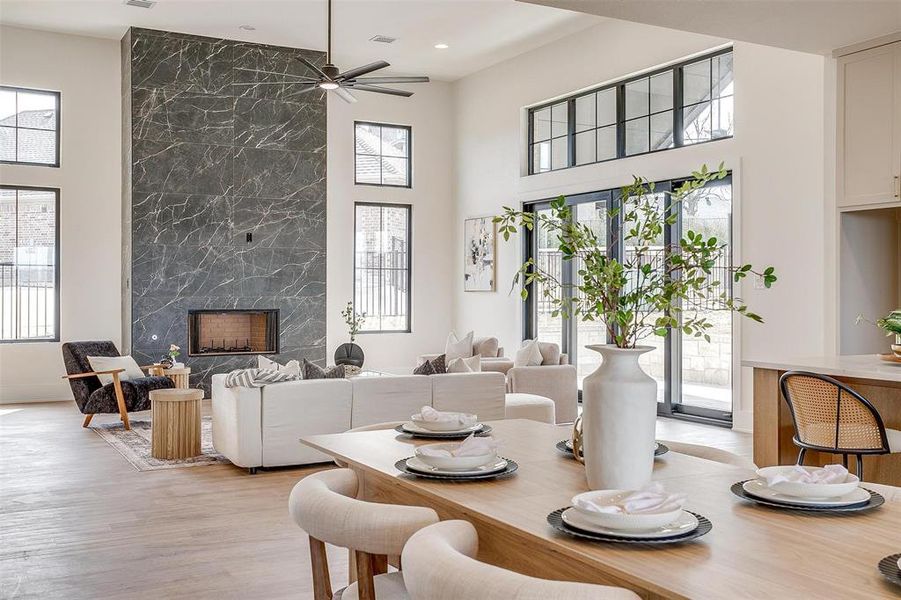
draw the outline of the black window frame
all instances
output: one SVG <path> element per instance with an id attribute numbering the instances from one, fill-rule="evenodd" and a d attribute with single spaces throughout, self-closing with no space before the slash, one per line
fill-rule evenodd
<path id="1" fill-rule="evenodd" d="M 60 133 L 61 115 L 61 91 L 45 90 L 4 85 L 0 85 L 0 90 L 13 91 L 18 96 L 18 92 L 46 94 L 55 96 L 56 103 L 55 112 L 56 117 L 55 122 L 55 151 L 53 163 L 47 163 L 15 160 L 11 161 L 7 160 L 0 160 L 0 164 L 4 164 L 26 166 L 34 166 L 56 168 L 60 168 L 60 145 L 61 137 Z M 14 129 L 16 133 L 16 141 L 15 145 L 16 155 L 18 158 L 18 131 L 21 129 L 35 131 L 48 131 L 48 130 L 29 127 L 19 127 L 18 122 L 15 127 L 5 126 L 0 126 L 7 128 Z M 18 111 L 14 114 L 18 115 Z"/>
<path id="2" fill-rule="evenodd" d="M 368 121 L 364 121 L 354 120 L 354 184 L 356 185 L 408 189 L 412 189 L 413 185 L 413 167 L 412 163 L 413 151 L 413 141 L 412 126 L 408 125 Z M 358 125 L 365 125 L 379 127 L 380 131 L 380 142 L 381 140 L 381 129 L 385 128 L 402 129 L 407 131 L 407 157 L 388 156 L 388 158 L 406 158 L 407 168 L 407 180 L 406 184 L 395 184 L 366 182 L 362 182 L 357 179 L 357 156 L 372 156 L 380 159 L 384 157 L 381 153 L 381 146 L 379 149 L 379 154 L 358 154 L 356 140 Z M 379 169 L 380 181 L 384 180 L 381 164 L 379 160 Z"/>
<path id="3" fill-rule="evenodd" d="M 412 251 L 413 243 L 413 208 L 412 204 L 402 203 L 358 201 L 354 203 L 354 235 L 353 258 L 353 307 L 356 312 L 357 270 L 357 207 L 362 206 L 385 208 L 404 208 L 407 212 L 407 248 L 406 269 L 396 269 L 406 271 L 407 286 L 406 309 L 406 327 L 402 329 L 361 329 L 357 334 L 385 334 L 412 333 L 412 303 L 413 291 L 412 287 L 413 255 Z M 379 266 L 379 271 L 386 270 Z"/>
<path id="4" fill-rule="evenodd" d="M 687 66 L 723 55 L 733 53 L 733 47 L 729 46 L 682 61 L 672 63 L 623 79 L 528 108 L 527 129 L 527 159 L 529 176 L 565 170 L 571 168 L 602 163 L 719 141 L 733 138 L 734 134 L 686 144 L 683 139 L 683 84 L 682 69 Z M 626 123 L 642 118 L 648 118 L 650 122 L 651 111 L 646 115 L 626 120 L 625 115 L 625 86 L 631 83 L 663 74 L 669 72 L 673 72 L 673 108 L 655 112 L 659 114 L 671 110 L 673 114 L 673 146 L 651 151 L 649 143 L 648 151 L 626 155 Z M 616 156 L 609 158 L 577 164 L 575 137 L 575 129 L 576 99 L 611 89 L 615 90 L 616 104 Z M 544 171 L 536 171 L 534 161 L 534 145 L 544 142 L 534 140 L 534 114 L 539 111 L 561 103 L 568 103 L 569 124 L 568 139 L 569 156 L 566 166 L 554 169 L 551 162 L 551 168 Z M 719 100 L 722 96 L 715 96 L 706 102 L 710 103 Z M 598 126 L 596 115 L 595 132 L 605 126 Z M 652 134 L 649 126 L 649 139 Z"/>
<path id="5" fill-rule="evenodd" d="M 54 332 L 52 337 L 13 339 L 0 339 L 0 344 L 37 343 L 59 342 L 61 326 L 60 319 L 60 292 L 61 288 L 60 269 L 61 250 L 60 245 L 60 199 L 61 195 L 60 188 L 35 186 L 0 184 L 0 190 L 20 190 L 50 192 L 55 194 L 55 203 L 54 262 L 54 309 L 53 313 L 54 321 Z M 18 222 L 18 207 L 15 215 Z"/>

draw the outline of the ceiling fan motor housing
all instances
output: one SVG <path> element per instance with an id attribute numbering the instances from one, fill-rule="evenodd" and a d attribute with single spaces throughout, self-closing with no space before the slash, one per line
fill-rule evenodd
<path id="1" fill-rule="evenodd" d="M 322 69 L 323 73 L 331 80 L 335 80 L 338 76 L 340 72 L 338 68 L 330 63 L 323 66 Z"/>

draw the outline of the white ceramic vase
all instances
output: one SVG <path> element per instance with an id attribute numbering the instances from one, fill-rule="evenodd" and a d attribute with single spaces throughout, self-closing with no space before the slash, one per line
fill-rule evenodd
<path id="1" fill-rule="evenodd" d="M 638 362 L 640 355 L 655 349 L 649 346 L 638 346 L 632 349 L 622 349 L 612 345 L 589 345 L 585 347 L 602 355 L 602 364 L 583 381 L 582 402 L 582 433 L 584 461 L 589 488 L 593 490 L 608 489 L 635 490 L 650 482 L 654 458 L 657 397 L 657 382 L 643 371 Z"/>

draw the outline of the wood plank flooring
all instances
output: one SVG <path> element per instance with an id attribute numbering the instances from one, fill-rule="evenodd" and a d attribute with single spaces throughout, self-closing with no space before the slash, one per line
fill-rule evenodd
<path id="1" fill-rule="evenodd" d="M 287 495 L 298 480 L 321 467 L 266 470 L 252 476 L 230 464 L 139 473 L 94 432 L 81 427 L 82 417 L 72 403 L 0 405 L 0 599 L 186 598 L 197 599 L 312 599 L 308 539 L 287 514 Z M 751 456 L 750 434 L 670 420 L 658 420 L 658 437 L 714 446 Z M 332 582 L 336 589 L 346 584 L 347 552 L 341 549 L 328 548 Z M 116 415 L 97 415 L 93 424 L 115 421 Z M 134 419 L 149 418 L 149 413 L 135 413 Z M 210 413 L 207 400 L 203 412 Z"/>

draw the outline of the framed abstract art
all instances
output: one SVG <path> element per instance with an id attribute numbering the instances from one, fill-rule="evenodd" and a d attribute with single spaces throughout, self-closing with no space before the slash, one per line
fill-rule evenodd
<path id="1" fill-rule="evenodd" d="M 464 220 L 464 291 L 495 291 L 496 267 L 496 225 L 493 221 L 493 217 L 484 217 L 472 218 Z"/>

